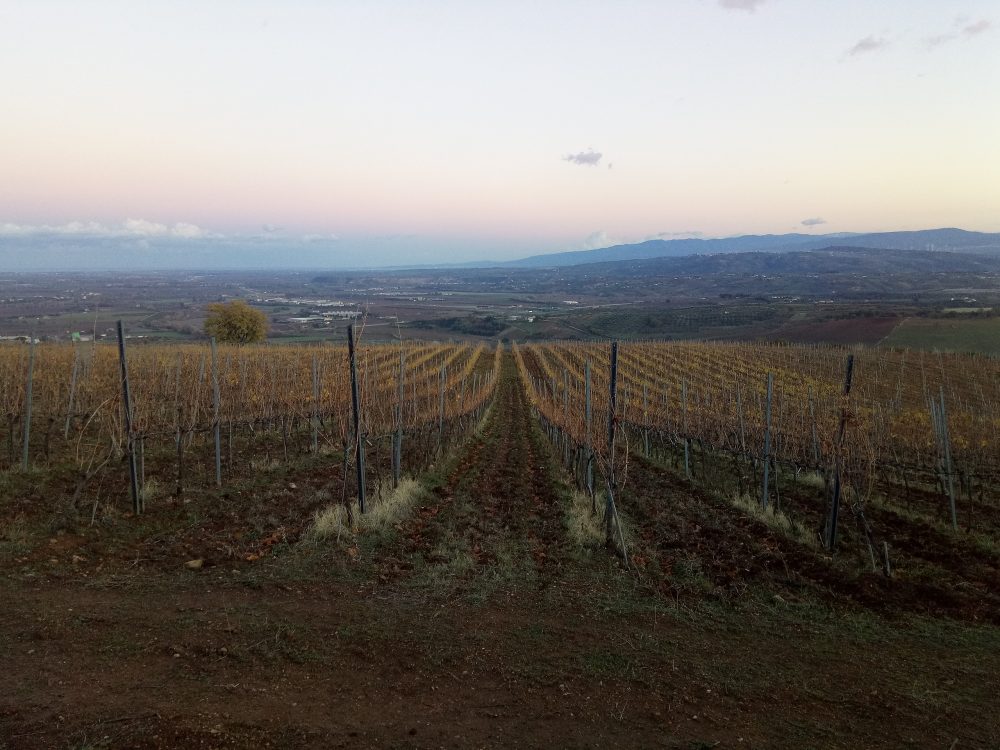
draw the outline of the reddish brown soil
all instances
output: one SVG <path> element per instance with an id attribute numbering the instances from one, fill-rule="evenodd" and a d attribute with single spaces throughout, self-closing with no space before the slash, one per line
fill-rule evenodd
<path id="1" fill-rule="evenodd" d="M 533 429 L 525 393 L 512 373 L 499 383 L 496 408 L 481 434 L 473 436 L 458 460 L 449 468 L 443 481 L 433 487 L 433 501 L 418 508 L 412 520 L 404 526 L 402 536 L 407 542 L 407 553 L 419 552 L 428 562 L 433 562 L 434 550 L 441 544 L 443 536 L 460 528 L 464 534 L 463 545 L 479 565 L 496 565 L 501 546 L 518 547 L 533 560 L 538 574 L 545 574 L 552 565 L 559 565 L 563 524 L 561 500 L 555 488 L 549 467 L 549 452 Z M 456 495 L 466 499 L 459 508 L 454 501 Z"/>
<path id="2" fill-rule="evenodd" d="M 884 339 L 901 322 L 902 318 L 893 317 L 872 317 L 837 319 L 818 322 L 790 323 L 783 326 L 771 335 L 770 338 L 796 343 L 812 343 L 821 342 L 833 344 L 876 344 Z"/>
<path id="3" fill-rule="evenodd" d="M 909 612 L 1000 624 L 1000 581 L 996 558 L 976 550 L 969 542 L 948 538 L 934 528 L 870 507 L 867 514 L 880 539 L 888 539 L 896 561 L 896 573 L 891 579 L 855 563 L 849 554 L 843 560 L 832 558 L 822 550 L 808 547 L 774 531 L 666 469 L 638 457 L 632 457 L 621 507 L 636 523 L 643 546 L 655 553 L 650 575 L 663 590 L 676 594 L 692 586 L 691 574 L 702 574 L 714 587 L 736 591 L 755 581 L 783 591 L 788 595 L 824 596 L 890 613 Z M 801 508 L 807 503 L 786 488 L 782 501 L 797 506 L 793 517 L 804 518 Z M 842 522 L 848 538 L 852 533 L 850 511 L 845 507 Z M 925 563 L 937 565 L 933 579 L 923 579 Z"/>

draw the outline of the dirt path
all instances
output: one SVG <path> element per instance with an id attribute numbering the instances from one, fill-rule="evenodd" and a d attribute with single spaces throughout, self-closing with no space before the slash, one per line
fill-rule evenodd
<path id="1" fill-rule="evenodd" d="M 413 556 L 419 556 L 426 565 L 471 561 L 463 576 L 468 579 L 478 574 L 531 579 L 544 587 L 564 563 L 564 492 L 555 477 L 551 454 L 534 425 L 527 400 L 512 357 L 508 354 L 503 358 L 495 402 L 481 428 L 446 468 L 440 481 L 432 487 L 432 500 L 417 508 L 412 519 L 405 524 L 401 536 L 403 548 L 379 551 L 388 556 L 388 563 L 402 570 L 414 570 Z"/>

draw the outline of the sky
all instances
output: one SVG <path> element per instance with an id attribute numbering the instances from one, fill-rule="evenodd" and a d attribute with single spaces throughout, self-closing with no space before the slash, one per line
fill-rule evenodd
<path id="1" fill-rule="evenodd" d="M 99 257 L 128 264 L 365 266 L 511 259 L 537 253 L 597 247 L 658 237 L 722 237 L 744 234 L 890 231 L 950 226 L 1000 232 L 1000 4 L 997 0 L 589 0 L 254 2 L 0 0 L 0 270 L 40 265 L 58 270 L 85 266 Z"/>

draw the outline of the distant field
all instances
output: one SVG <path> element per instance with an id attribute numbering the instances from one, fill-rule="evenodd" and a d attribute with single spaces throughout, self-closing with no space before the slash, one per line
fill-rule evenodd
<path id="1" fill-rule="evenodd" d="M 934 349 L 962 352 L 976 352 L 994 354 L 1000 354 L 1000 318 L 972 319 L 947 319 L 907 318 L 889 334 L 883 343 L 888 346 Z"/>
<path id="2" fill-rule="evenodd" d="M 597 310 L 583 310 L 556 315 L 545 315 L 520 338 L 537 340 L 588 337 L 633 339 L 647 337 L 677 339 L 742 339 L 762 337 L 776 325 L 780 325 L 789 314 L 786 307 L 766 304 L 745 304 L 741 305 L 707 305 L 679 308 L 631 305 L 607 305 Z M 523 331 L 527 326 L 518 326 Z"/>
<path id="3" fill-rule="evenodd" d="M 776 339 L 796 343 L 809 343 L 818 342 L 836 344 L 853 344 L 857 343 L 876 344 L 893 331 L 900 319 L 894 316 L 882 316 L 878 317 L 864 317 L 791 323 L 778 329 L 772 336 Z"/>

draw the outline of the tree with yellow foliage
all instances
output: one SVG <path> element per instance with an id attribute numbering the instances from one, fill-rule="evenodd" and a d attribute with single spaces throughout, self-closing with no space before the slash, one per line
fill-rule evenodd
<path id="1" fill-rule="evenodd" d="M 243 300 L 236 299 L 225 303 L 212 303 L 207 306 L 208 315 L 204 327 L 204 332 L 221 343 L 230 343 L 243 344 L 260 342 L 265 340 L 269 327 L 266 315 L 261 311 L 254 308 Z"/>

